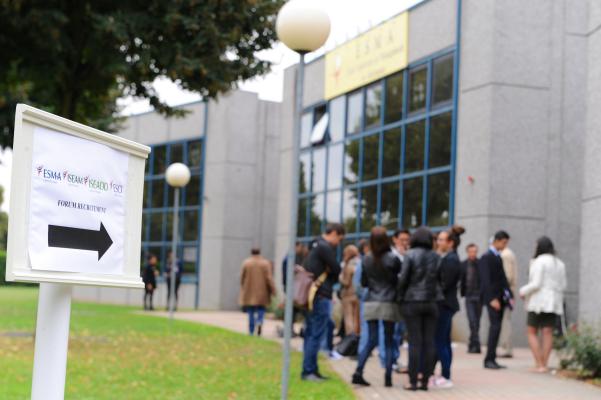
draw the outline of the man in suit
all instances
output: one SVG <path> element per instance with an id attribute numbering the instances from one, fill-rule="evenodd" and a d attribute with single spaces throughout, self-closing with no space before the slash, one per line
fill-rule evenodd
<path id="1" fill-rule="evenodd" d="M 505 273 L 501 256 L 501 252 L 507 247 L 510 237 L 506 231 L 498 231 L 494 236 L 489 250 L 480 259 L 478 265 L 480 281 L 480 287 L 483 304 L 486 305 L 490 322 L 487 353 L 484 362 L 484 368 L 495 370 L 505 368 L 496 362 L 496 350 L 500 335 L 504 310 L 506 306 L 513 306 L 513 297 Z"/>

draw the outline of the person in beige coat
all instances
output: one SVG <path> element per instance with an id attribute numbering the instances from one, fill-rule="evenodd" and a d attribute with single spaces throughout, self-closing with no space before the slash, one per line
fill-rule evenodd
<path id="1" fill-rule="evenodd" d="M 359 335 L 360 329 L 359 300 L 353 282 L 353 278 L 359 261 L 360 261 L 358 248 L 353 245 L 349 245 L 344 248 L 343 255 L 343 265 L 342 272 L 340 276 L 340 282 L 342 287 L 341 292 L 341 298 L 344 318 L 345 332 L 347 335 L 352 334 Z"/>
<path id="2" fill-rule="evenodd" d="M 269 261 L 261 256 L 258 248 L 251 249 L 251 256 L 245 260 L 242 265 L 240 298 L 239 302 L 245 312 L 247 312 L 249 317 L 249 335 L 255 334 L 255 326 L 257 329 L 257 335 L 260 336 L 266 307 L 270 304 L 271 297 L 276 294 L 276 291 L 272 275 L 272 269 Z"/>
<path id="3" fill-rule="evenodd" d="M 514 253 L 510 248 L 507 248 L 501 252 L 501 256 L 505 273 L 510 289 L 515 297 L 516 296 L 518 269 L 517 259 Z M 500 341 L 500 345 L 503 351 L 501 358 L 513 358 L 513 349 L 511 335 L 512 337 L 512 325 L 511 318 L 512 312 L 510 309 L 506 309 L 504 315 L 502 325 Z"/>

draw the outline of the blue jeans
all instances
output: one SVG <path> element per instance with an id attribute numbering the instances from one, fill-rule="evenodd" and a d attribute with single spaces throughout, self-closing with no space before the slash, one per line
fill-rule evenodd
<path id="1" fill-rule="evenodd" d="M 265 312 L 265 306 L 246 306 L 245 309 L 248 315 L 249 319 L 249 331 L 250 335 L 253 335 L 255 330 L 255 324 L 262 326 Z"/>
<path id="2" fill-rule="evenodd" d="M 364 302 L 360 300 L 360 335 L 358 347 L 358 354 L 361 354 L 363 350 L 367 347 L 369 338 L 369 331 L 368 322 L 364 318 L 363 314 Z M 385 367 L 385 355 L 384 336 L 384 332 L 383 325 L 380 321 L 378 324 L 378 348 L 380 361 L 382 367 Z"/>
<path id="3" fill-rule="evenodd" d="M 330 354 L 334 349 L 334 339 L 335 323 L 330 317 L 328 321 L 328 323 L 326 331 L 321 341 L 321 346 L 320 344 L 321 349 L 326 351 Z"/>
<path id="4" fill-rule="evenodd" d="M 331 300 L 323 297 L 316 297 L 314 304 L 313 310 L 307 314 L 304 336 L 302 376 L 318 373 L 318 354 L 322 339 L 326 333 L 331 313 Z"/>
<path id="5" fill-rule="evenodd" d="M 379 326 L 383 325 L 384 329 L 385 359 L 385 363 L 386 375 L 390 376 L 392 371 L 393 357 L 392 359 L 394 322 L 390 321 L 372 320 L 367 322 L 369 331 L 368 336 L 369 337 L 367 346 L 359 353 L 358 365 L 355 373 L 358 375 L 362 375 L 366 362 L 374 348 L 378 346 L 379 338 Z"/>
<path id="6" fill-rule="evenodd" d="M 450 379 L 451 375 L 452 352 L 451 341 L 451 337 L 452 319 L 455 312 L 443 306 L 439 306 L 439 313 L 435 336 L 435 342 L 438 360 L 440 360 L 441 366 L 441 374 L 445 379 Z"/>

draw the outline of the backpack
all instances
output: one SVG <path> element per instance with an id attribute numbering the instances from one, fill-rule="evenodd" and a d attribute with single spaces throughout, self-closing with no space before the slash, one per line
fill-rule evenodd
<path id="1" fill-rule="evenodd" d="M 307 309 L 312 312 L 314 301 L 317 291 L 321 285 L 327 279 L 327 272 L 324 271 L 315 281 L 314 274 L 299 265 L 296 265 L 294 270 L 294 289 L 293 293 L 294 297 L 294 306 L 298 308 Z"/>

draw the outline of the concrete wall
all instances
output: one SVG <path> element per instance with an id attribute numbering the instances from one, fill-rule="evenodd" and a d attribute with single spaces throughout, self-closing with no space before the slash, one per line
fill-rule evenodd
<path id="1" fill-rule="evenodd" d="M 586 135 L 584 143 L 585 150 L 584 167 L 584 186 L 582 194 L 582 239 L 580 281 L 580 306 L 579 310 L 581 319 L 592 323 L 601 321 L 601 312 L 599 308 L 597 292 L 601 281 L 601 269 L 599 265 L 599 244 L 601 240 L 601 225 L 598 220 L 601 213 L 601 176 L 598 171 L 598 167 L 601 160 L 601 138 L 599 134 L 601 127 L 601 115 L 598 111 L 601 105 L 601 2 L 589 0 L 587 9 L 583 6 L 580 14 L 574 18 L 584 19 L 588 13 L 588 23 L 585 29 L 573 29 L 573 35 L 580 43 L 584 42 L 588 55 L 587 62 L 588 68 L 585 85 L 587 89 L 586 98 L 588 112 L 586 122 Z"/>
<path id="2" fill-rule="evenodd" d="M 456 192 L 456 220 L 467 227 L 465 242 L 475 242 L 485 249 L 487 239 L 498 229 L 506 229 L 512 236 L 511 246 L 516 253 L 520 265 L 518 286 L 527 282 L 528 265 L 538 237 L 544 234 L 555 240 L 560 256 L 568 266 L 569 293 L 567 299 L 570 319 L 575 320 L 578 307 L 578 284 L 580 232 L 579 228 L 582 166 L 585 99 L 586 50 L 579 35 L 574 33 L 586 25 L 586 13 L 582 13 L 583 2 L 538 0 L 525 2 L 517 0 L 498 2 L 491 0 L 464 0 L 462 22 Z M 524 345 L 525 313 L 521 302 L 514 313 L 514 340 Z M 468 182 L 468 175 L 476 178 L 473 184 Z"/>
<path id="3" fill-rule="evenodd" d="M 256 94 L 236 91 L 209 105 L 208 133 L 206 139 L 205 177 L 202 239 L 200 307 L 215 309 L 236 309 L 238 304 L 240 264 L 250 253 L 251 246 L 260 246 L 264 256 L 273 260 L 274 252 L 273 238 L 275 227 L 275 216 L 273 212 L 278 191 L 278 183 L 275 177 L 278 171 L 279 125 L 279 104 L 259 101 Z"/>

